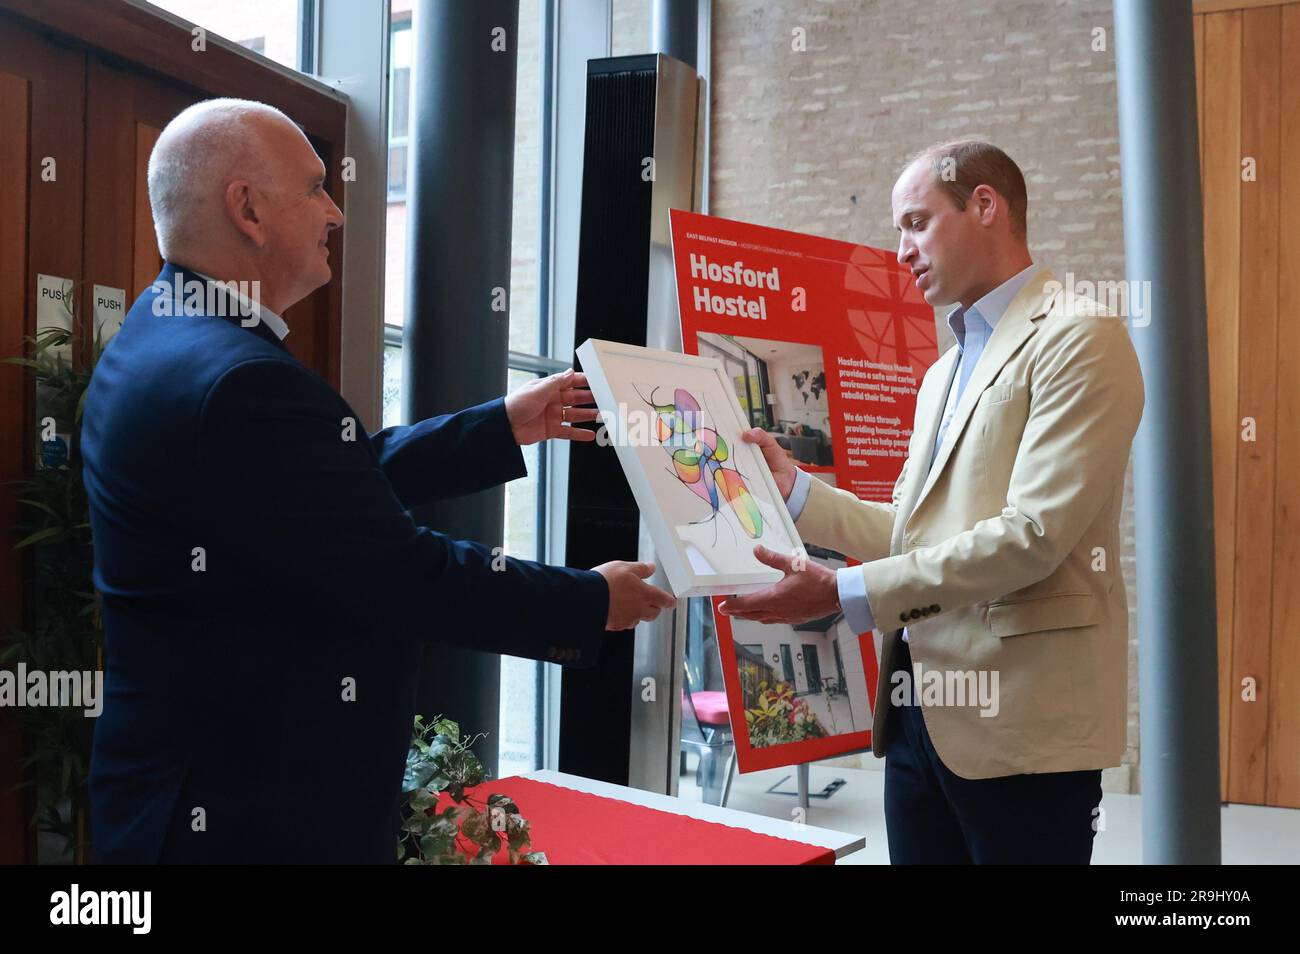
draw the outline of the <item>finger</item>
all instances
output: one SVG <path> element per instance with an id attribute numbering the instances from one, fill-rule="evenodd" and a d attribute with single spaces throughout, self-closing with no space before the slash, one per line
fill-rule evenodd
<path id="1" fill-rule="evenodd" d="M 564 390 L 573 388 L 575 373 L 571 368 L 564 371 L 558 372 L 538 380 L 539 387 L 549 392 L 560 393 Z"/>
<path id="2" fill-rule="evenodd" d="M 670 593 L 658 587 L 650 586 L 652 599 L 659 606 L 666 609 L 674 607 L 676 603 L 676 598 Z"/>
<path id="3" fill-rule="evenodd" d="M 648 562 L 637 562 L 629 564 L 629 567 L 634 574 L 643 579 L 650 577 L 655 571 L 655 564 Z"/>
<path id="4" fill-rule="evenodd" d="M 744 442 L 756 444 L 763 444 L 766 439 L 770 440 L 772 435 L 760 428 L 752 428 L 752 429 L 742 432 L 741 437 Z"/>
<path id="5" fill-rule="evenodd" d="M 597 436 L 594 431 L 578 427 L 568 427 L 562 426 L 556 432 L 551 435 L 552 439 L 573 441 L 576 442 L 588 442 L 595 441 Z"/>
<path id="6" fill-rule="evenodd" d="M 767 566 L 778 569 L 787 574 L 794 572 L 791 557 L 771 550 L 761 545 L 756 545 L 753 552 L 756 559 Z"/>
<path id="7" fill-rule="evenodd" d="M 561 392 L 560 396 L 566 405 L 590 405 L 594 403 L 594 396 L 591 390 L 583 388 L 570 388 Z"/>
<path id="8" fill-rule="evenodd" d="M 739 616 L 744 618 L 744 614 L 755 612 L 756 603 L 752 598 L 742 597 L 733 597 L 724 601 L 719 607 L 720 612 L 729 616 Z"/>
<path id="9" fill-rule="evenodd" d="M 564 409 L 563 419 L 567 424 L 592 422 L 598 419 L 599 412 L 596 408 L 568 407 Z"/>

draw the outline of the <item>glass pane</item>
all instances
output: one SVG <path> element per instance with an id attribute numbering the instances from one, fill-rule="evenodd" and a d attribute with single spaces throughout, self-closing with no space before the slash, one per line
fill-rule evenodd
<path id="1" fill-rule="evenodd" d="M 542 698 L 539 689 L 542 663 L 503 655 L 501 659 L 500 725 L 498 777 L 505 777 L 525 773 L 541 767 L 541 751 L 538 742 Z M 505 489 L 505 553 L 512 557 L 534 560 L 539 557 L 538 517 L 539 459 L 538 444 L 522 448 L 529 476 L 507 483 Z M 512 390 L 535 376 L 527 372 L 510 370 L 509 386 Z"/>
<path id="2" fill-rule="evenodd" d="M 521 352 L 538 354 L 542 351 L 539 320 L 539 255 L 541 202 L 540 173 L 541 146 L 540 141 L 540 0 L 521 0 L 519 13 L 518 62 L 516 97 L 511 269 L 509 349 Z"/>
<path id="3" fill-rule="evenodd" d="M 402 357 L 400 346 L 385 346 L 383 354 L 382 408 L 382 427 L 390 427 L 401 423 L 401 403 Z"/>
<path id="4" fill-rule="evenodd" d="M 682 716 L 678 796 L 688 800 L 719 805 L 733 746 L 733 737 L 723 703 L 725 692 L 711 602 L 710 598 L 693 598 L 688 601 Z"/>
<path id="5" fill-rule="evenodd" d="M 650 52 L 650 0 L 612 0 L 612 34 L 611 55 L 616 56 L 644 54 Z"/>
<path id="6" fill-rule="evenodd" d="M 385 275 L 384 320 L 386 324 L 400 326 L 404 324 L 407 226 L 406 181 L 410 116 L 410 83 L 413 43 L 412 20 L 412 0 L 393 0 L 390 18 L 389 79 L 388 198 L 385 237 Z"/>
<path id="7" fill-rule="evenodd" d="M 299 0 L 149 0 L 155 5 L 213 33 L 263 55 L 276 62 L 293 69 L 301 69 L 299 58 L 301 33 L 299 15 Z"/>

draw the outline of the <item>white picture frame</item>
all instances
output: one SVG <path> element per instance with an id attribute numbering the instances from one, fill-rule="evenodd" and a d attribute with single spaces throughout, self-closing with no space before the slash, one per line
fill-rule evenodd
<path id="1" fill-rule="evenodd" d="M 801 540 L 759 448 L 740 440 L 740 433 L 749 427 L 722 364 L 718 360 L 590 338 L 576 350 L 602 417 L 605 431 L 617 454 L 655 548 L 657 562 L 676 598 L 751 593 L 782 580 L 783 573 L 758 561 L 752 550 L 757 543 L 787 555 L 804 554 Z"/>

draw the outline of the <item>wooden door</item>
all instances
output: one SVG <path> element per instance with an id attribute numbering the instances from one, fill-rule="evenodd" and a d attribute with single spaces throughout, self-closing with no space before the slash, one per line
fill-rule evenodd
<path id="1" fill-rule="evenodd" d="M 1300 479 L 1300 288 L 1300 108 L 1300 3 L 1211 0 L 1194 6 L 1204 221 L 1214 492 L 1220 680 L 1220 760 L 1224 801 L 1300 808 Z"/>
<path id="2" fill-rule="evenodd" d="M 82 230 L 84 59 L 77 51 L 53 43 L 35 31 L 0 23 L 0 355 L 23 354 L 23 336 L 35 334 L 35 292 L 38 272 L 72 278 L 82 274 Z M 16 763 L 25 750 L 14 709 L 0 707 L 0 862 L 22 862 L 33 855 L 35 842 L 27 823 L 32 807 L 26 793 L 11 790 L 23 779 Z M 26 477 L 36 436 L 34 394 L 21 370 L 0 364 L 0 483 Z M 0 486 L 0 527 L 5 528 L 5 539 L 0 542 L 0 639 L 15 625 L 24 625 L 24 581 L 30 578 L 30 561 L 22 551 L 13 551 L 10 532 L 18 517 L 17 502 L 11 488 Z"/>

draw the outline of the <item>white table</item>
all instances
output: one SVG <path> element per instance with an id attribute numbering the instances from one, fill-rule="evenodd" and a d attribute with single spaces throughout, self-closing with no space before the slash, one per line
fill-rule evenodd
<path id="1" fill-rule="evenodd" d="M 574 790 L 614 799 L 670 813 L 735 827 L 832 850 L 837 860 L 865 847 L 865 836 L 821 828 L 665 795 L 549 770 L 540 770 L 526 774 L 522 777 Z"/>

